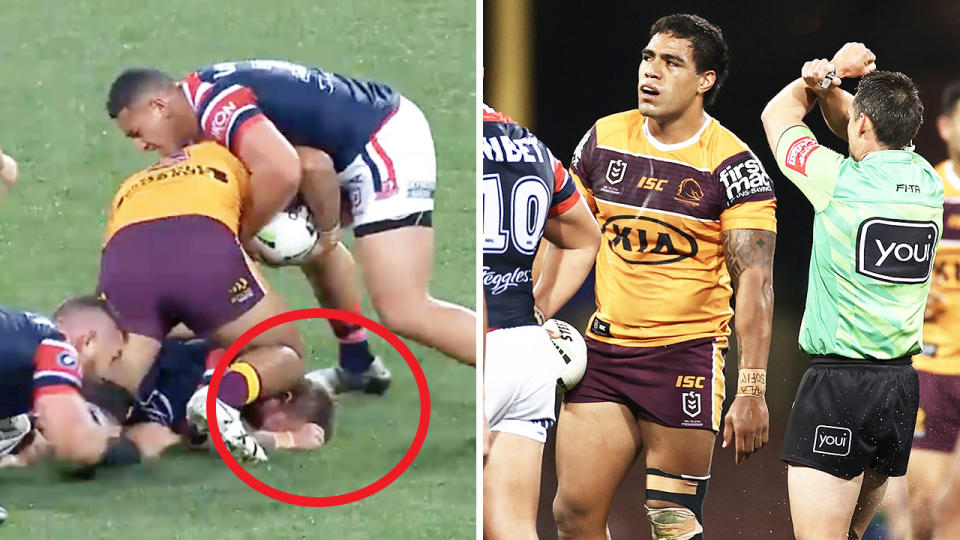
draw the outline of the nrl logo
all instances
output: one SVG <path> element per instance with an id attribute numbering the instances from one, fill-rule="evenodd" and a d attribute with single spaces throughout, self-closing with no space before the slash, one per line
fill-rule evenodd
<path id="1" fill-rule="evenodd" d="M 611 184 L 616 184 L 623 180 L 627 164 L 622 160 L 618 159 L 616 160 L 610 160 L 606 174 L 606 180 Z"/>
<path id="2" fill-rule="evenodd" d="M 682 408 L 684 413 L 693 418 L 696 418 L 701 412 L 701 395 L 693 390 L 682 394 Z"/>

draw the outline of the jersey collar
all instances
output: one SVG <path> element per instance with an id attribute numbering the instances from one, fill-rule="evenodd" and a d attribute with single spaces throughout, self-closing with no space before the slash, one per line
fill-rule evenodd
<path id="1" fill-rule="evenodd" d="M 668 144 L 660 142 L 653 136 L 649 130 L 648 123 L 649 119 L 645 117 L 642 127 L 643 134 L 650 142 L 653 147 L 660 151 L 668 151 L 677 150 L 693 144 L 697 142 L 709 124 L 712 118 L 705 112 L 703 112 L 703 122 L 697 132 L 687 140 L 672 144 Z"/>

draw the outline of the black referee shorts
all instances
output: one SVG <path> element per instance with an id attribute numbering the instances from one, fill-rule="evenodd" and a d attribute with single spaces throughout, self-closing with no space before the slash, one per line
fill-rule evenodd
<path id="1" fill-rule="evenodd" d="M 801 380 L 791 413 L 782 455 L 783 461 L 813 468 L 844 479 L 854 478 L 869 468 L 888 476 L 902 476 L 906 473 L 919 402 L 919 381 L 909 357 L 883 361 L 861 360 L 836 357 L 813 357 L 810 366 Z"/>

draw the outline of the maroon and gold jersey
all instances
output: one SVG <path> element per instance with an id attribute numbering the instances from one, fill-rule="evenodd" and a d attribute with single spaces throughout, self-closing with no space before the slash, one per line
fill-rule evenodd
<path id="1" fill-rule="evenodd" d="M 589 336 L 609 344 L 638 347 L 659 346 L 706 337 L 718 337 L 725 347 L 731 315 L 731 282 L 723 257 L 722 232 L 734 229 L 776 230 L 775 197 L 772 183 L 758 158 L 733 134 L 705 113 L 703 127 L 691 138 L 678 144 L 662 144 L 650 134 L 645 117 L 638 111 L 628 111 L 599 119 L 576 148 L 570 170 L 601 225 L 603 238 L 596 265 L 596 290 L 597 308 L 588 330 Z"/>
<path id="2" fill-rule="evenodd" d="M 249 173 L 242 163 L 224 147 L 212 142 L 205 142 L 187 147 L 178 155 L 165 159 L 161 164 L 134 174 L 122 183 L 112 201 L 106 236 L 105 246 L 118 231 L 130 225 L 154 220 L 180 216 L 195 215 L 206 216 L 221 222 L 234 233 L 238 234 L 243 202 L 249 190 Z"/>
<path id="3" fill-rule="evenodd" d="M 914 366 L 918 369 L 939 374 L 960 375 L 960 343 L 955 334 L 960 327 L 960 179 L 951 161 L 947 160 L 934 167 L 943 180 L 944 195 L 943 232 L 941 241 L 936 253 L 934 265 L 932 291 L 943 295 L 946 309 L 934 319 L 925 323 L 923 329 L 923 354 L 914 357 Z"/>

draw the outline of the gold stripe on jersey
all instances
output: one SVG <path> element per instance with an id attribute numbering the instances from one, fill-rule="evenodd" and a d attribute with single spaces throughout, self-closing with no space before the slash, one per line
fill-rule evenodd
<path id="1" fill-rule="evenodd" d="M 933 320 L 925 322 L 923 330 L 924 353 L 934 353 L 930 355 L 924 354 L 914 357 L 914 368 L 921 370 L 942 375 L 960 375 L 960 341 L 957 337 L 957 332 L 960 327 L 960 180 L 950 160 L 946 160 L 934 167 L 943 180 L 944 194 L 943 236 L 935 257 L 931 293 L 943 295 L 945 310 Z"/>
<path id="2" fill-rule="evenodd" d="M 722 417 L 722 409 L 725 396 L 725 376 L 724 372 L 725 362 L 724 352 L 728 346 L 726 337 L 717 339 L 713 346 L 713 378 L 712 382 L 713 396 L 712 427 L 713 431 L 719 431 Z"/>
<path id="3" fill-rule="evenodd" d="M 726 338 L 730 332 L 732 286 L 723 256 L 722 231 L 737 229 L 755 229 L 776 231 L 775 200 L 771 182 L 762 165 L 745 144 L 708 115 L 700 132 L 687 142 L 668 146 L 655 140 L 645 128 L 644 117 L 636 110 L 601 118 L 581 142 L 571 162 L 571 173 L 602 228 L 602 242 L 596 263 L 597 322 L 587 331 L 592 338 L 615 345 L 641 347 L 666 345 L 706 337 Z"/>

